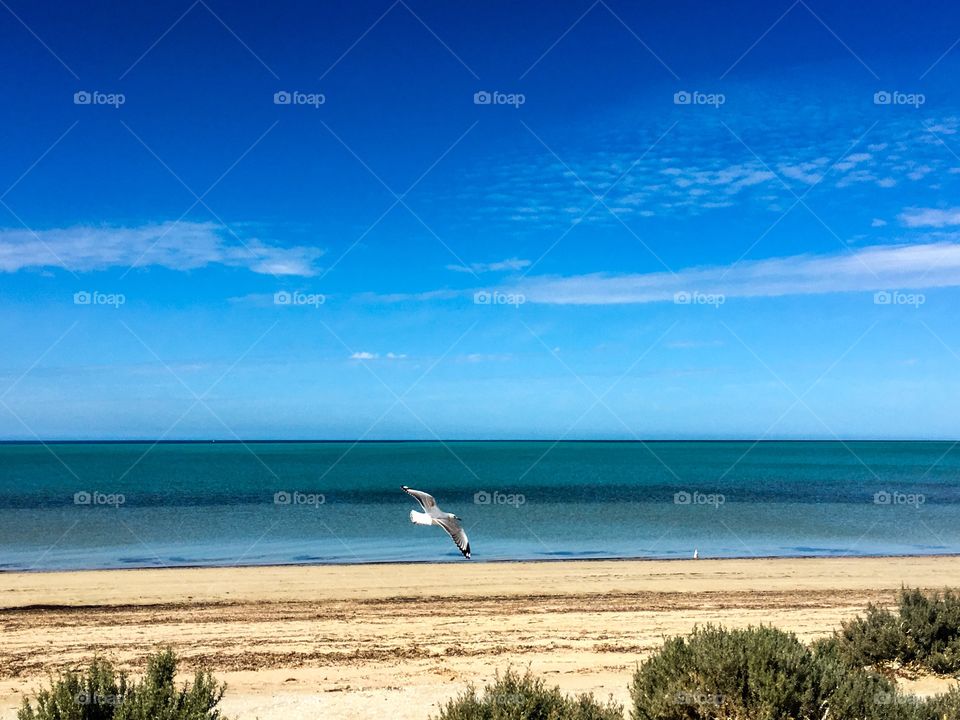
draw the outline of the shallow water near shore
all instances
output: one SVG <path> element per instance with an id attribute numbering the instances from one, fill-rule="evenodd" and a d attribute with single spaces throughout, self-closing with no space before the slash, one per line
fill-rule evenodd
<path id="1" fill-rule="evenodd" d="M 441 529 L 412 526 L 407 515 L 417 506 L 398 489 L 402 483 L 433 493 L 442 508 L 461 516 L 472 541 L 474 561 L 641 557 L 744 557 L 951 554 L 960 552 L 960 447 L 938 442 L 602 442 L 218 443 L 0 444 L 0 570 L 41 570 L 179 566 L 444 561 L 465 562 Z"/>

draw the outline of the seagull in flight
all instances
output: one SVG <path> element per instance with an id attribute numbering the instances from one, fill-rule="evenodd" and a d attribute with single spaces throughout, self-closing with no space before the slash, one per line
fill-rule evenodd
<path id="1" fill-rule="evenodd" d="M 471 556 L 471 552 L 468 537 L 461 524 L 461 519 L 454 514 L 445 512 L 438 507 L 434 498 L 430 494 L 416 490 L 404 485 L 401 489 L 415 499 L 422 507 L 424 512 L 410 511 L 410 519 L 412 523 L 419 525 L 439 525 L 448 533 L 460 551 L 468 560 Z"/>

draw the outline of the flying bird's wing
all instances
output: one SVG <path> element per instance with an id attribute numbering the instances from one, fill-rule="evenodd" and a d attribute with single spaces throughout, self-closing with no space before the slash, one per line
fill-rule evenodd
<path id="1" fill-rule="evenodd" d="M 407 486 L 402 486 L 402 490 L 414 498 L 420 504 L 424 511 L 429 513 L 431 509 L 436 508 L 436 501 L 430 494 L 420 491 L 411 489 Z"/>
<path id="2" fill-rule="evenodd" d="M 436 522 L 449 534 L 460 551 L 469 560 L 471 556 L 470 546 L 468 537 L 459 520 L 453 517 L 436 520 Z"/>

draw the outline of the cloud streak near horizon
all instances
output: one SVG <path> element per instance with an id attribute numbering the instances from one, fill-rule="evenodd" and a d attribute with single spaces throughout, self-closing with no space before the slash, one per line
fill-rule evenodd
<path id="1" fill-rule="evenodd" d="M 87 272 L 119 267 L 139 267 L 156 266 L 178 271 L 194 270 L 215 264 L 243 268 L 258 274 L 308 276 L 316 274 L 315 262 L 324 253 L 320 248 L 305 246 L 282 247 L 265 243 L 255 238 L 242 239 L 231 235 L 224 226 L 207 222 L 165 222 L 135 226 L 94 226 L 86 225 L 33 231 L 26 229 L 0 229 L 0 272 L 16 272 L 23 269 L 59 267 L 74 272 Z"/>
<path id="2" fill-rule="evenodd" d="M 568 276 L 548 276 L 532 277 L 501 289 L 505 292 L 522 294 L 527 302 L 556 305 L 604 305 L 673 302 L 677 293 L 698 293 L 736 298 L 776 297 L 795 295 L 819 295 L 836 293 L 890 291 L 960 286 L 960 242 L 943 240 L 924 244 L 908 245 L 874 246 L 836 255 L 801 255 L 740 262 L 732 265 L 688 268 L 674 272 L 624 274 L 596 273 Z"/>

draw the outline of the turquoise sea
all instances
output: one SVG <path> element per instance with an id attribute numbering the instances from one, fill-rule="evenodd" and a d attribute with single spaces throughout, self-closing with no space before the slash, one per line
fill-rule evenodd
<path id="1" fill-rule="evenodd" d="M 205 443 L 112 443 L 0 444 L 0 571 L 172 566 L 417 561 L 466 562 L 440 528 L 412 526 L 407 515 L 416 504 L 399 489 L 404 484 L 433 493 L 441 507 L 462 517 L 471 540 L 474 562 L 574 558 L 660 558 L 715 557 L 947 554 L 960 552 L 960 445 L 935 442 L 427 442 Z"/>

